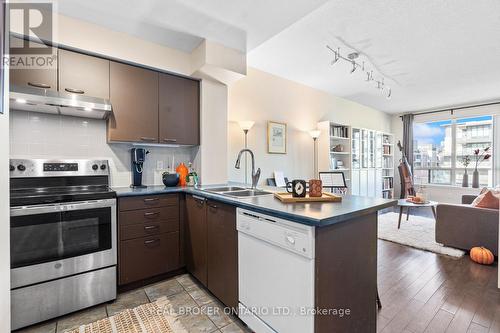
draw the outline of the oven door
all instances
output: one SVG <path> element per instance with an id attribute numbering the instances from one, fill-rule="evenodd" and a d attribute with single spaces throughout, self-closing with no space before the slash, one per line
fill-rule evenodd
<path id="1" fill-rule="evenodd" d="M 117 261 L 116 248 L 116 199 L 99 200 L 51 205 L 40 205 L 11 208 L 10 246 L 11 250 L 11 287 L 16 288 L 97 269 L 115 265 Z"/>

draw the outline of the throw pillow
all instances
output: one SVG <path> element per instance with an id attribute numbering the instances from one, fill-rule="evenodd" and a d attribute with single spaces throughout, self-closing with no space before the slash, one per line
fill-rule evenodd
<path id="1" fill-rule="evenodd" d="M 480 195 L 473 201 L 471 205 L 474 207 L 485 208 L 495 209 L 499 209 L 500 196 L 500 192 L 492 191 L 493 190 L 489 190 L 484 193 Z"/>

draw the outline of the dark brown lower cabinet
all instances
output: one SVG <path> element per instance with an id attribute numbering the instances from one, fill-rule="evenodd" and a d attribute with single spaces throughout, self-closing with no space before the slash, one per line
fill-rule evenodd
<path id="1" fill-rule="evenodd" d="M 179 264 L 179 232 L 172 232 L 153 236 L 145 237 L 123 241 L 121 243 L 120 278 L 120 283 L 124 285 L 133 282 L 149 278 L 177 269 Z"/>
<path id="2" fill-rule="evenodd" d="M 207 228 L 206 199 L 192 195 L 186 195 L 186 217 L 184 234 L 185 232 L 185 260 L 187 270 L 198 280 L 205 286 L 207 286 Z"/>
<path id="3" fill-rule="evenodd" d="M 236 226 L 236 207 L 212 201 L 207 201 L 207 243 L 208 275 L 208 289 L 223 303 L 227 306 L 236 309 L 238 305 L 238 242 Z"/>
<path id="4" fill-rule="evenodd" d="M 118 215 L 119 251 L 118 257 L 119 285 L 123 286 L 133 282 L 144 280 L 173 271 L 182 267 L 180 259 L 180 242 L 179 194 L 168 194 L 164 195 L 118 198 L 118 205 L 119 211 Z"/>

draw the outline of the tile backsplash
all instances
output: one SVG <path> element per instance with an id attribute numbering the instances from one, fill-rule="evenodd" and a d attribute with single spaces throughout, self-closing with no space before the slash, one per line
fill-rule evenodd
<path id="1" fill-rule="evenodd" d="M 131 144 L 121 143 L 108 144 L 106 138 L 106 121 L 102 120 L 73 117 L 21 111 L 12 111 L 10 115 L 10 158 L 24 158 L 99 159 L 109 159 L 112 186 L 127 186 L 131 184 L 130 155 Z M 147 185 L 161 184 L 161 174 L 163 170 L 156 168 L 163 163 L 163 169 L 167 169 L 172 163 L 172 158 L 175 157 L 175 163 L 194 161 L 199 147 L 181 147 L 177 148 L 154 146 L 146 146 L 150 152 L 147 156 L 144 170 L 143 183 Z"/>

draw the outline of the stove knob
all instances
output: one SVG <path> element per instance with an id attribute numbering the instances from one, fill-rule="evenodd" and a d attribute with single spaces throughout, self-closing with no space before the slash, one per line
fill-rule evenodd
<path id="1" fill-rule="evenodd" d="M 14 171 L 15 169 L 16 168 L 12 165 L 9 166 L 10 171 Z"/>
<path id="2" fill-rule="evenodd" d="M 104 164 L 103 163 L 100 167 L 101 170 L 105 170 L 106 169 L 106 165 Z"/>
<path id="3" fill-rule="evenodd" d="M 94 171 L 98 169 L 100 167 L 96 164 L 94 164 L 93 163 L 92 168 Z"/>
<path id="4" fill-rule="evenodd" d="M 26 169 L 26 167 L 24 165 L 20 164 L 17 166 L 17 169 L 20 171 L 25 171 Z"/>

